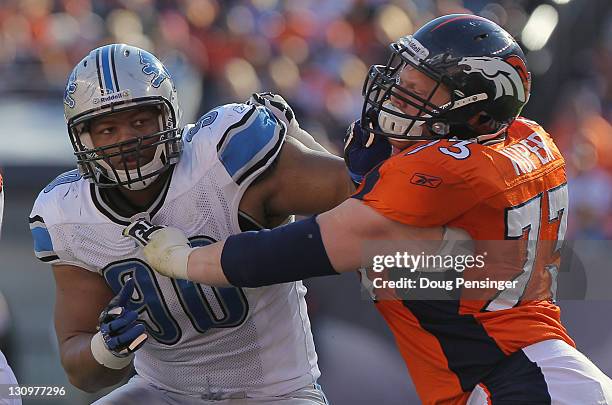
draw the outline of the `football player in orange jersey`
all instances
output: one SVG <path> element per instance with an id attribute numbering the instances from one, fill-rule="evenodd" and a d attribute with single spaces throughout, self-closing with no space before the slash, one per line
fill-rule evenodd
<path id="1" fill-rule="evenodd" d="M 465 299 L 464 293 L 456 300 L 379 300 L 376 305 L 392 329 L 423 404 L 612 404 L 612 381 L 578 350 L 560 322 L 560 312 L 552 298 L 559 261 L 559 249 L 567 224 L 567 184 L 564 161 L 552 139 L 537 123 L 518 117 L 530 94 L 530 78 L 523 53 L 514 39 L 494 22 L 472 15 L 448 15 L 433 20 L 414 33 L 393 43 L 388 64 L 372 66 L 364 85 L 364 104 L 361 121 L 351 129 L 345 152 L 348 166 L 357 178 L 375 138 L 383 146 L 385 137 L 393 147 L 393 154 L 370 171 L 353 197 L 326 213 L 276 229 L 233 235 L 224 242 L 192 249 L 180 231 L 136 221 L 124 231 L 144 245 L 144 255 L 155 270 L 168 276 L 214 285 L 253 287 L 351 271 L 361 268 L 363 246 L 372 241 L 396 240 L 441 241 L 460 231 L 467 233 L 476 244 L 504 240 L 514 244 L 514 256 L 523 255 L 510 278 L 516 282 L 513 287 L 485 299 Z M 487 274 L 509 271 L 503 266 L 493 264 L 486 267 Z M 379 159 L 385 147 L 373 154 Z"/>

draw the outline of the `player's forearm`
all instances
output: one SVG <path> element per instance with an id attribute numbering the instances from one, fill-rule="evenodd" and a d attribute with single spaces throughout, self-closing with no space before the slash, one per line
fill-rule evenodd
<path id="1" fill-rule="evenodd" d="M 420 252 L 430 245 L 426 242 L 441 239 L 442 228 L 416 228 L 388 219 L 356 200 L 350 199 L 337 207 L 318 216 L 309 218 L 270 230 L 243 233 L 231 236 L 222 244 L 211 245 L 205 249 L 194 252 L 188 275 L 190 279 L 205 283 L 211 282 L 224 284 L 228 280 L 233 286 L 246 287 L 257 287 L 358 270 L 362 266 L 363 247 L 371 240 L 408 240 L 415 252 Z"/>
<path id="2" fill-rule="evenodd" d="M 312 135 L 303 129 L 299 127 L 296 129 L 288 133 L 287 135 L 293 137 L 299 141 L 305 146 L 311 149 L 316 151 L 330 153 L 330 152 L 317 142 Z"/>
<path id="3" fill-rule="evenodd" d="M 306 219 L 270 230 L 263 230 L 256 232 L 246 232 L 230 236 L 225 242 L 219 242 L 199 248 L 191 248 L 187 239 L 181 230 L 171 227 L 155 226 L 142 220 L 133 223 L 124 230 L 124 234 L 143 244 L 143 253 L 149 265 L 159 273 L 171 278 L 189 280 L 213 286 L 233 285 L 240 287 L 257 287 L 300 280 L 313 277 L 339 274 L 329 260 L 316 217 L 311 217 Z M 340 271 L 356 270 L 358 266 L 347 266 Z"/>
<path id="4" fill-rule="evenodd" d="M 212 286 L 231 286 L 222 269 L 221 264 L 221 256 L 225 242 L 218 242 L 213 244 L 195 248 L 189 253 L 187 268 L 187 278 L 192 281 Z"/>
<path id="5" fill-rule="evenodd" d="M 94 334 L 80 334 L 73 336 L 61 343 L 61 361 L 71 384 L 80 389 L 87 392 L 95 392 L 107 387 L 114 385 L 122 381 L 129 373 L 131 369 L 131 365 L 119 370 L 110 369 L 99 364 L 93 357 L 91 349 L 91 340 Z"/>
<path id="6" fill-rule="evenodd" d="M 270 230 L 264 230 L 256 232 L 247 232 L 232 236 L 224 242 L 194 249 L 190 252 L 187 268 L 187 278 L 193 281 L 218 286 L 230 284 L 241 287 L 257 287 L 300 280 L 312 277 L 338 274 L 333 268 L 328 260 L 315 218 L 308 219 Z"/>

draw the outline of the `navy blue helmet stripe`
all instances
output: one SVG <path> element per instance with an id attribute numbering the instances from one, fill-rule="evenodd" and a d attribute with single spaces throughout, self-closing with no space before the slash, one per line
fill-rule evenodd
<path id="1" fill-rule="evenodd" d="M 110 59 L 110 52 L 111 46 L 106 45 L 102 49 L 102 69 L 104 80 L 104 84 L 106 89 L 106 93 L 113 93 L 114 91 L 111 74 L 109 61 Z"/>
<path id="2" fill-rule="evenodd" d="M 100 61 L 101 55 L 100 56 L 100 51 L 99 48 L 96 52 L 96 59 L 97 73 L 100 91 L 101 95 L 104 95 L 104 88 L 102 84 L 101 71 L 101 65 Z"/>

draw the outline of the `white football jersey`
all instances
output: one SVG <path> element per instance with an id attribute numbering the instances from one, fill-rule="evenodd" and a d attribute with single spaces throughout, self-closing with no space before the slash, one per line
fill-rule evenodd
<path id="1" fill-rule="evenodd" d="M 122 236 L 122 231 L 131 221 L 112 210 L 99 190 L 73 170 L 58 177 L 38 195 L 30 219 L 36 257 L 51 264 L 69 264 L 100 274 L 116 294 L 129 276 L 136 279 L 136 291 L 129 305 L 140 312 L 140 319 L 146 323 L 149 338 L 146 344 L 136 352 L 135 367 L 139 375 L 156 386 L 172 391 L 200 395 L 207 398 L 250 396 L 255 397 L 280 395 L 314 383 L 320 374 L 304 298 L 306 290 L 301 281 L 260 288 L 215 288 L 183 280 L 176 280 L 159 275 L 148 266 L 134 241 Z M 214 109 L 183 130 L 184 149 L 179 163 L 175 165 L 168 185 L 148 210 L 153 224 L 170 225 L 183 230 L 195 246 L 222 240 L 241 231 L 239 224 L 239 203 L 250 183 L 275 161 L 284 140 L 285 131 L 268 109 L 240 104 L 229 104 Z"/>

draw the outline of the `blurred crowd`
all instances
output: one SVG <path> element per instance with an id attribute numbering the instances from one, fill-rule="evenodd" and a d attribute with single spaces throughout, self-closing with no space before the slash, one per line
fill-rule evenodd
<path id="1" fill-rule="evenodd" d="M 400 36 L 414 32 L 425 22 L 438 15 L 457 12 L 476 13 L 497 22 L 518 38 L 531 12 L 541 1 L 425 0 L 122 0 L 3 0 L 0 11 L 0 94 L 18 93 L 59 98 L 71 67 L 94 47 L 111 42 L 124 42 L 150 50 L 166 63 L 178 83 L 182 107 L 187 120 L 192 120 L 213 106 L 227 102 L 246 100 L 253 91 L 271 90 L 278 92 L 291 102 L 302 125 L 323 143 L 338 151 L 344 128 L 360 114 L 362 84 L 369 65 L 386 61 L 386 45 Z M 610 125 L 612 113 L 612 14 L 608 8 L 607 21 L 592 42 L 574 45 L 580 48 L 567 63 L 572 65 L 557 90 L 555 101 L 538 99 L 537 89 L 530 103 L 544 103 L 548 110 L 546 115 L 528 117 L 543 122 L 557 140 L 568 161 L 572 202 L 569 238 L 612 238 L 612 131 Z M 533 82 L 548 72 L 539 59 Z M 554 0 L 559 8 L 569 0 Z M 548 66 L 559 62 L 549 55 Z"/>
<path id="2" fill-rule="evenodd" d="M 570 77 L 559 87 L 556 103 L 552 103 L 553 109 L 551 121 L 547 127 L 565 156 L 568 167 L 570 194 L 570 215 L 568 235 L 573 239 L 612 239 L 612 49 L 612 4 L 609 4 L 604 24 L 599 34 L 585 47 L 577 52 L 574 58 L 570 61 Z"/>

